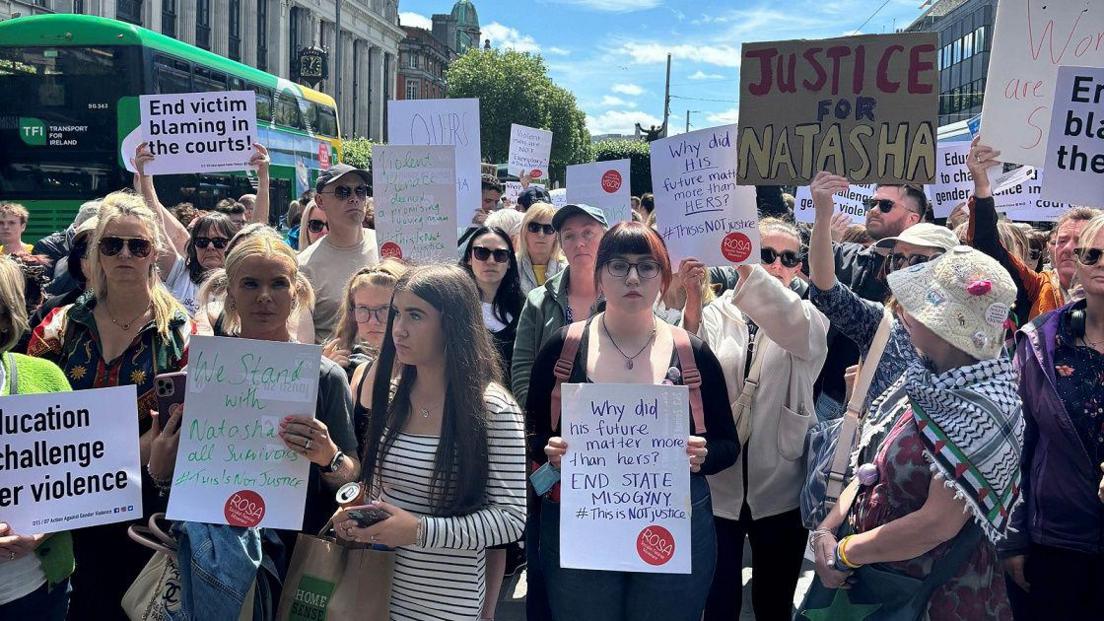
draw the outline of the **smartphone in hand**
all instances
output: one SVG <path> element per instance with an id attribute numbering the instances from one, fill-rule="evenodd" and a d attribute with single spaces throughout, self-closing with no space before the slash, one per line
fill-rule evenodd
<path id="1" fill-rule="evenodd" d="M 350 519 L 356 522 L 360 528 L 367 528 L 385 520 L 391 517 L 390 513 L 381 508 L 368 505 L 364 505 L 356 507 L 350 507 L 345 510 Z"/>
<path id="2" fill-rule="evenodd" d="M 186 372 L 172 372 L 155 376 L 155 387 L 158 406 L 158 418 L 161 429 L 165 429 L 171 415 L 171 406 L 184 404 L 186 389 Z"/>

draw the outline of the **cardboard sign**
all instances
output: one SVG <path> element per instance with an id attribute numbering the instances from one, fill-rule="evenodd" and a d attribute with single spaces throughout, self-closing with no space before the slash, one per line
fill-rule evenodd
<path id="1" fill-rule="evenodd" d="M 68 392 L 0 397 L 0 514 L 14 534 L 25 535 L 63 531 L 137 519 L 143 515 L 136 388 L 127 386 Z"/>
<path id="2" fill-rule="evenodd" d="M 901 33 L 890 35 L 868 35 L 833 39 L 745 43 L 742 50 L 740 103 L 739 180 L 741 184 L 808 185 L 819 171 L 827 170 L 858 183 L 899 182 L 931 183 L 935 175 L 939 78 L 936 63 L 938 40 L 936 33 Z"/>
<path id="3" fill-rule="evenodd" d="M 843 213 L 849 216 L 853 224 L 861 224 L 865 222 L 866 210 L 864 202 L 875 194 L 875 184 L 861 184 L 859 185 L 851 185 L 847 194 L 843 195 L 839 194 L 834 195 L 835 213 Z M 810 188 L 806 186 L 797 187 L 795 198 L 795 218 L 796 222 L 815 223 L 815 211 Z"/>
<path id="4" fill-rule="evenodd" d="M 1052 107 L 1055 97 L 1055 83 L 1060 65 L 1104 67 L 1104 45 L 1099 37 L 1104 30 L 1104 5 L 1096 0 L 1067 0 L 1063 2 L 1051 2 L 1047 0 L 1001 0 L 997 7 L 983 106 L 981 133 L 983 143 L 1001 151 L 1003 161 L 1045 166 Z"/>
<path id="5" fill-rule="evenodd" d="M 508 162 L 509 174 L 520 176 L 528 171 L 533 179 L 541 179 L 548 175 L 553 132 L 511 123 L 511 129 Z"/>
<path id="6" fill-rule="evenodd" d="M 1043 197 L 1049 200 L 1098 207 L 1104 206 L 1104 68 L 1067 67 L 1059 68 L 1054 108 L 1051 121 L 1046 157 L 1047 182 L 1043 187 Z"/>
<path id="7" fill-rule="evenodd" d="M 308 483 L 310 461 L 287 447 L 278 435 L 282 418 L 291 415 L 314 417 L 321 355 L 321 346 L 223 337 L 194 336 L 190 342 L 186 399 L 167 515 L 168 519 L 241 526 L 301 530 Z"/>
<path id="8" fill-rule="evenodd" d="M 738 127 L 734 124 L 685 133 L 650 143 L 652 184 L 656 202 L 665 208 L 656 212 L 658 231 L 665 240 L 673 267 L 686 257 L 696 257 L 707 265 L 718 265 L 760 262 L 756 192 L 754 187 L 736 185 L 737 160 L 734 146 Z"/>
<path id="9" fill-rule="evenodd" d="M 436 100 L 388 100 L 388 136 L 390 145 L 455 145 L 455 174 L 457 219 L 461 227 L 466 227 L 481 208 L 481 155 L 479 99 L 440 99 Z"/>
<path id="10" fill-rule="evenodd" d="M 679 574 L 691 573 L 691 515 L 690 472 L 686 445 L 689 434 L 689 392 L 686 386 L 626 384 L 563 384 L 562 389 L 563 436 L 569 448 L 561 464 L 560 563 L 563 568 Z"/>
<path id="11" fill-rule="evenodd" d="M 455 175 L 455 147 L 451 145 L 431 146 L 408 146 L 380 145 L 373 149 L 373 186 L 375 194 L 376 220 L 376 235 L 381 258 L 393 257 L 412 262 L 448 261 L 456 256 L 457 238 Z"/>
<path id="12" fill-rule="evenodd" d="M 146 166 L 145 173 L 152 175 L 187 173 L 209 173 L 245 170 L 254 151 L 253 144 L 259 140 L 256 125 L 255 95 L 254 91 L 222 91 L 203 93 L 140 95 L 141 133 L 155 159 Z M 124 160 L 134 155 L 132 150 Z"/>
<path id="13" fill-rule="evenodd" d="M 585 204 L 603 209 L 610 228 L 618 222 L 631 220 L 630 159 L 569 165 L 566 170 L 567 188 L 565 204 Z"/>

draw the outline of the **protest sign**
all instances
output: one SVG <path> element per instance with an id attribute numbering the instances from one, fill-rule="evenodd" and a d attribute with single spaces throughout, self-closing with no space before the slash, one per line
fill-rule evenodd
<path id="1" fill-rule="evenodd" d="M 934 218 L 947 218 L 959 204 L 967 202 L 974 192 L 974 180 L 966 164 L 971 144 L 964 142 L 952 142 L 938 144 L 938 162 L 936 182 L 924 188 L 932 203 Z M 991 167 L 988 172 L 989 181 L 998 209 L 1005 207 L 1012 208 L 1020 205 L 1015 188 L 1034 175 L 1034 167 L 1010 164 L 1006 165 L 997 164 Z"/>
<path id="2" fill-rule="evenodd" d="M 451 145 L 423 146 L 379 145 L 373 149 L 373 187 L 375 195 L 376 233 L 381 258 L 393 257 L 413 262 L 447 261 L 455 258 L 457 245 L 455 147 Z"/>
<path id="3" fill-rule="evenodd" d="M 832 39 L 744 43 L 742 50 L 740 98 L 739 177 L 740 184 L 808 185 L 817 172 L 826 170 L 858 182 L 901 182 L 930 183 L 935 175 L 939 78 L 935 63 L 938 40 L 936 33 L 900 33 L 889 35 L 867 35 Z"/>
<path id="4" fill-rule="evenodd" d="M 835 213 L 843 213 L 849 216 L 852 222 L 857 224 L 865 221 L 866 210 L 864 201 L 875 194 L 875 184 L 862 184 L 858 185 L 851 185 L 846 195 L 834 194 Z M 815 210 L 812 199 L 811 191 L 808 186 L 801 186 L 796 189 L 795 200 L 795 218 L 796 222 L 811 223 L 815 222 Z"/>
<path id="5" fill-rule="evenodd" d="M 63 531 L 137 519 L 143 515 L 136 388 L 124 386 L 70 392 L 0 397 L 0 514 L 15 534 L 26 535 Z"/>
<path id="6" fill-rule="evenodd" d="M 708 265 L 723 265 L 729 263 L 757 263 L 759 259 L 758 217 L 755 187 L 736 185 L 737 160 L 734 145 L 738 127 L 734 124 L 685 133 L 650 143 L 652 186 L 657 203 L 666 208 L 656 212 L 658 231 L 666 242 L 672 264 L 676 267 L 681 259 L 695 257 Z"/>
<path id="7" fill-rule="evenodd" d="M 168 519 L 251 527 L 256 526 L 291 530 L 301 529 L 309 474 L 310 461 L 287 447 L 278 435 L 282 418 L 291 415 L 314 417 L 321 355 L 320 346 L 224 337 L 194 336 L 190 342 L 186 399 L 167 514 Z"/>
<path id="8" fill-rule="evenodd" d="M 1071 208 L 1070 204 L 1058 201 L 1053 201 L 1043 198 L 1044 175 L 1042 170 L 1026 167 L 1030 172 L 1026 180 L 1022 183 L 994 193 L 997 210 L 1006 214 L 1010 219 L 1023 222 L 1044 221 L 1055 221 L 1063 213 Z"/>
<path id="9" fill-rule="evenodd" d="M 511 201 L 516 203 L 518 196 L 525 190 L 520 182 L 507 181 L 503 183 L 504 187 L 503 197 L 511 200 Z M 533 183 L 529 183 L 529 187 L 533 187 L 542 189 L 546 189 L 545 184 Z"/>
<path id="10" fill-rule="evenodd" d="M 562 427 L 568 450 L 561 465 L 560 546 L 561 568 L 685 574 L 691 570 L 691 504 L 687 439 L 689 435 L 689 394 L 686 386 L 625 384 L 563 384 Z"/>
<path id="11" fill-rule="evenodd" d="M 1058 69 L 1055 101 L 1051 121 L 1046 157 L 1047 182 L 1043 187 L 1043 197 L 1049 200 L 1098 207 L 1104 206 L 1104 68 L 1066 67 Z"/>
<path id="12" fill-rule="evenodd" d="M 603 209 L 608 223 L 611 227 L 618 222 L 631 220 L 630 163 L 629 159 L 570 165 L 566 169 L 567 188 L 565 204 L 585 204 Z"/>
<path id="13" fill-rule="evenodd" d="M 552 202 L 551 204 L 558 209 L 568 204 L 567 201 L 567 195 L 566 188 L 558 188 L 549 191 L 550 198 Z M 630 210 L 631 208 L 631 202 L 630 204 Z"/>
<path id="14" fill-rule="evenodd" d="M 997 6 L 983 105 L 981 135 L 984 143 L 1002 152 L 1001 160 L 1040 167 L 1045 165 L 1052 106 L 1055 96 L 1055 83 L 1059 65 L 1104 67 L 1104 4 L 1087 0 L 1070 0 L 1066 2 L 1048 2 L 1044 0 L 1001 0 Z"/>
<path id="15" fill-rule="evenodd" d="M 145 173 L 151 175 L 224 172 L 245 170 L 254 151 L 253 144 L 258 142 L 255 105 L 255 93 L 251 91 L 223 91 L 202 93 L 140 95 L 141 133 L 155 159 L 146 165 Z M 131 150 L 124 159 L 134 156 Z"/>
<path id="16" fill-rule="evenodd" d="M 479 99 L 433 99 L 427 100 L 388 100 L 388 136 L 390 145 L 455 145 L 455 176 L 457 217 L 460 227 L 467 227 L 481 207 L 481 156 Z"/>
<path id="17" fill-rule="evenodd" d="M 548 173 L 553 132 L 511 123 L 511 129 L 508 162 L 509 173 L 520 177 L 523 173 L 529 173 L 532 179 L 540 179 L 545 177 Z"/>

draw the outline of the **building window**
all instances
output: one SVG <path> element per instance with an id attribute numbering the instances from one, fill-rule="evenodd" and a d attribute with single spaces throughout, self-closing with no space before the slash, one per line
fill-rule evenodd
<path id="1" fill-rule="evenodd" d="M 234 60 L 241 60 L 241 0 L 229 0 L 229 20 L 228 53 L 229 57 Z"/>
<path id="2" fill-rule="evenodd" d="M 259 0 L 257 4 L 257 52 L 256 67 L 263 71 L 267 70 L 267 41 L 268 11 L 267 0 Z"/>
<path id="3" fill-rule="evenodd" d="M 413 53 L 408 53 L 408 64 L 410 68 L 417 68 L 417 56 Z"/>
<path id="4" fill-rule="evenodd" d="M 210 41 L 210 0 L 196 0 L 196 46 L 208 50 L 211 48 Z"/>
<path id="5" fill-rule="evenodd" d="M 116 6 L 116 19 L 138 25 L 142 25 L 142 0 L 118 0 Z"/>
<path id="6" fill-rule="evenodd" d="M 952 44 L 952 65 L 956 64 L 962 60 L 962 39 L 956 39 Z"/>
<path id="7" fill-rule="evenodd" d="M 162 7 L 162 33 L 171 37 L 176 37 L 176 21 L 177 17 L 176 0 L 163 0 Z"/>
<path id="8" fill-rule="evenodd" d="M 966 59 L 970 57 L 974 54 L 974 44 L 973 39 L 974 35 L 972 32 L 965 35 L 963 39 L 963 59 Z"/>
<path id="9" fill-rule="evenodd" d="M 974 37 L 975 53 L 980 53 L 986 50 L 986 43 L 985 39 L 986 35 L 986 26 L 981 26 L 975 30 Z"/>
<path id="10" fill-rule="evenodd" d="M 302 46 L 300 39 L 300 16 L 303 9 L 297 6 L 293 6 L 290 10 L 289 17 L 289 38 L 292 63 L 296 62 L 294 59 Z"/>
<path id="11" fill-rule="evenodd" d="M 406 99 L 412 100 L 418 99 L 419 91 L 419 85 L 417 80 L 406 80 Z"/>
<path id="12" fill-rule="evenodd" d="M 85 11 L 85 5 L 84 0 L 73 0 L 73 12 L 79 14 L 83 14 Z"/>

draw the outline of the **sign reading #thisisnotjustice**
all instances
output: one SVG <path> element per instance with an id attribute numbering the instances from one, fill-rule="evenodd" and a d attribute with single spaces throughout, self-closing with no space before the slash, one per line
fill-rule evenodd
<path id="1" fill-rule="evenodd" d="M 666 206 L 656 214 L 659 233 L 665 240 L 673 266 L 686 257 L 696 257 L 707 265 L 721 265 L 729 263 L 756 263 L 760 258 L 756 194 L 755 187 L 736 185 L 736 152 L 733 148 L 737 133 L 737 125 L 728 125 L 686 133 L 650 143 L 652 184 L 657 204 Z"/>
<path id="2" fill-rule="evenodd" d="M 0 520 L 10 525 L 13 533 L 23 535 L 63 531 L 137 519 L 143 515 L 135 386 L 127 386 L 58 393 L 0 397 Z"/>
<path id="3" fill-rule="evenodd" d="M 145 173 L 152 175 L 189 173 L 207 173 L 245 170 L 254 151 L 252 146 L 258 139 L 256 124 L 255 94 L 252 90 L 200 93 L 140 95 L 141 133 L 155 159 L 146 166 Z"/>
<path id="4" fill-rule="evenodd" d="M 939 75 L 935 65 L 938 41 L 936 33 L 905 33 L 890 35 L 869 35 L 821 40 L 744 43 L 742 53 L 740 102 L 739 183 L 808 185 L 817 172 L 825 169 L 857 183 L 886 182 L 931 183 L 935 174 Z"/>
<path id="5" fill-rule="evenodd" d="M 375 193 L 376 219 L 376 233 L 381 258 L 393 257 L 410 261 L 445 261 L 455 257 L 457 244 L 455 173 L 455 147 L 451 145 L 420 146 L 380 145 L 373 148 L 373 186 Z"/>
<path id="6" fill-rule="evenodd" d="M 1104 206 L 1104 68 L 1068 67 L 1059 68 L 1055 99 L 1046 157 L 1046 182 L 1043 186 L 1043 197 L 1051 200 L 1098 207 Z"/>

